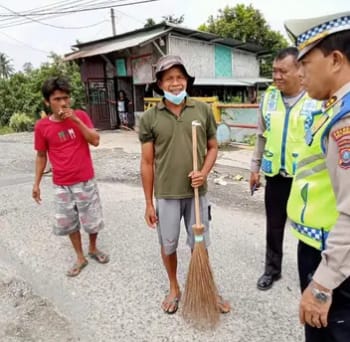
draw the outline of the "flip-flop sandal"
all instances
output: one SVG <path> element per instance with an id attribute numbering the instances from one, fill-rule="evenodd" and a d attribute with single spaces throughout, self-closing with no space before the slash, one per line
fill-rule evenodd
<path id="1" fill-rule="evenodd" d="M 88 256 L 96 261 L 101 264 L 105 264 L 109 262 L 110 260 L 109 255 L 101 251 L 100 251 L 96 253 L 88 253 Z"/>
<path id="2" fill-rule="evenodd" d="M 218 299 L 217 303 L 219 310 L 221 314 L 226 314 L 230 312 L 231 310 L 231 308 L 228 301 L 226 301 L 221 297 L 223 296 L 218 296 Z M 226 306 L 228 306 L 228 308 L 226 309 L 223 308 Z"/>
<path id="3" fill-rule="evenodd" d="M 88 261 L 87 260 L 81 264 L 75 263 L 66 273 L 67 276 L 70 277 L 74 277 L 78 275 L 79 275 L 83 268 L 87 266 L 88 265 Z"/>
<path id="4" fill-rule="evenodd" d="M 176 313 L 179 307 L 179 303 L 180 299 L 179 297 L 174 297 L 173 300 L 170 301 L 165 299 L 163 302 L 164 305 L 164 303 L 169 304 L 169 305 L 168 309 L 163 309 L 164 313 L 171 315 Z M 171 310 L 169 309 L 174 308 Z"/>

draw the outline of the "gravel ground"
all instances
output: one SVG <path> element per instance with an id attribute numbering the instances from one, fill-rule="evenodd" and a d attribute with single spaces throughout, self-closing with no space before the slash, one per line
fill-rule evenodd
<path id="1" fill-rule="evenodd" d="M 21 341 L 36 342 L 59 341 L 78 341 L 73 337 L 73 333 L 69 323 L 58 313 L 51 303 L 35 294 L 33 292 L 30 286 L 25 281 L 6 275 L 3 270 L 0 274 L 0 341 L 17 342 Z"/>
<path id="2" fill-rule="evenodd" d="M 42 184 L 43 202 L 39 208 L 30 198 L 33 176 L 32 134 L 16 134 L 0 137 L 0 195 L 2 199 L 0 210 L 0 341 L 54 341 L 159 342 L 172 341 L 277 342 L 293 342 L 302 341 L 302 330 L 297 320 L 297 309 L 299 294 L 296 267 L 296 241 L 286 233 L 283 277 L 271 291 L 263 292 L 256 290 L 256 280 L 263 268 L 264 240 L 263 190 L 250 197 L 246 180 L 247 170 L 216 166 L 210 177 L 210 199 L 213 205 L 212 242 L 210 249 L 211 261 L 218 286 L 222 294 L 232 302 L 233 312 L 222 317 L 220 326 L 216 331 L 202 332 L 187 326 L 182 320 L 180 315 L 168 316 L 161 312 L 159 305 L 167 290 L 166 279 L 159 255 L 159 249 L 155 232 L 146 228 L 143 220 L 144 202 L 139 177 L 139 153 L 127 152 L 122 148 L 99 148 L 93 151 L 96 173 L 99 182 L 105 217 L 106 229 L 101 233 L 100 246 L 111 254 L 111 263 L 102 266 L 90 261 L 88 266 L 77 279 L 68 279 L 63 275 L 67 268 L 74 260 L 69 240 L 51 235 L 52 201 L 51 177 L 45 177 Z M 183 233 L 179 247 L 179 282 L 184 284 L 189 256 Z M 217 185 L 217 178 L 225 180 L 228 185 Z M 235 180 L 242 175 L 244 180 Z"/>
<path id="3" fill-rule="evenodd" d="M 209 185 L 209 191 L 208 195 L 211 201 L 219 205 L 226 206 L 229 204 L 232 209 L 263 213 L 264 210 L 262 201 L 263 195 L 263 191 L 258 191 L 252 197 L 249 190 L 247 181 L 248 177 L 248 171 L 244 169 L 234 168 L 227 166 L 217 165 L 208 177 Z M 95 168 L 98 181 L 107 182 L 117 182 L 129 184 L 137 186 L 141 186 L 139 171 L 140 163 L 140 155 L 136 153 L 126 153 L 120 148 L 102 149 L 94 151 Z M 213 182 L 219 178 L 225 181 L 228 185 L 220 185 Z M 235 180 L 236 176 L 244 178 L 241 180 Z"/>

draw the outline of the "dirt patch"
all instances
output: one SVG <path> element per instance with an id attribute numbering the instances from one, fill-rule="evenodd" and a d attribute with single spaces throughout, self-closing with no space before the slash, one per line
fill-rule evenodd
<path id="1" fill-rule="evenodd" d="M 13 278 L 8 278 L 0 273 L 0 341 L 7 342 L 41 342 L 53 341 L 68 342 L 79 341 L 73 335 L 69 322 L 56 311 L 52 304 L 40 297 L 34 294 L 28 284 L 21 280 Z"/>

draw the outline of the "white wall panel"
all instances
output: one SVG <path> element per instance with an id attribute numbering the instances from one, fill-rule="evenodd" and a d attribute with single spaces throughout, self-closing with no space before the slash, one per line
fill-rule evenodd
<path id="1" fill-rule="evenodd" d="M 215 78 L 215 67 L 214 50 L 214 46 L 205 42 L 197 41 L 193 39 L 188 39 L 172 36 L 170 36 L 169 43 L 169 53 L 172 54 L 181 56 L 186 66 L 186 68 L 191 75 L 202 78 Z"/>
<path id="2" fill-rule="evenodd" d="M 238 50 L 234 49 L 232 50 L 232 54 L 233 62 L 232 60 L 233 70 L 233 77 L 236 78 L 252 78 L 259 77 L 259 64 L 257 59 L 255 55 L 253 54 L 242 52 Z"/>

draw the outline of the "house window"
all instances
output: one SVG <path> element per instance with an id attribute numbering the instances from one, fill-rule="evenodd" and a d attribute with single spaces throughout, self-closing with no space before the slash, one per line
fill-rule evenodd
<path id="1" fill-rule="evenodd" d="M 133 80 L 134 84 L 146 84 L 151 83 L 153 79 L 152 60 L 152 55 L 146 54 L 148 55 L 136 56 L 132 57 L 131 62 L 133 76 Z"/>
<path id="2" fill-rule="evenodd" d="M 224 46 L 216 45 L 215 48 L 215 76 L 218 77 L 232 77 L 232 61 L 231 48 L 226 47 Z"/>
<path id="3" fill-rule="evenodd" d="M 116 59 L 116 68 L 117 76 L 127 76 L 127 74 L 125 60 L 124 58 L 118 58 L 120 59 Z"/>

